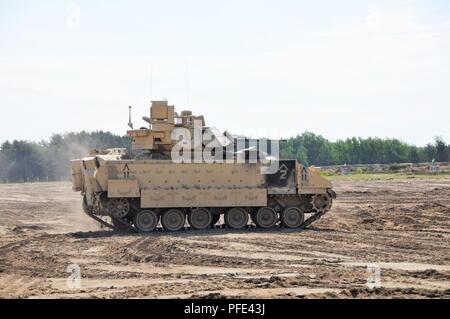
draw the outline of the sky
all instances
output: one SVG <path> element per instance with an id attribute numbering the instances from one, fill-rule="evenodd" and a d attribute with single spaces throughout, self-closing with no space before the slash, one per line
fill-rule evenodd
<path id="1" fill-rule="evenodd" d="M 128 119 L 128 105 L 133 105 L 133 120 L 135 127 L 145 126 L 142 116 L 148 116 L 150 101 L 166 99 L 180 111 L 186 109 L 205 116 L 206 124 L 238 134 L 284 138 L 308 131 L 320 134 L 333 141 L 353 136 L 395 138 L 417 145 L 425 145 L 439 135 L 450 143 L 450 1 L 366 1 L 362 0 L 324 1 L 213 1 L 186 1 L 80 0 L 76 1 L 24 0 L 0 0 L 0 142 L 15 139 L 39 140 L 48 138 L 54 133 L 87 130 L 104 130 L 125 135 Z"/>

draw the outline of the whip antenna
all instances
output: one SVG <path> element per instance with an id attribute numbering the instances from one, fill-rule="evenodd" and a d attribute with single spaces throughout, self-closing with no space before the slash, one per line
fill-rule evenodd
<path id="1" fill-rule="evenodd" d="M 131 112 L 132 106 L 127 107 L 129 108 L 129 120 L 128 125 L 132 130 L 133 128 L 133 126 L 131 118 Z"/>

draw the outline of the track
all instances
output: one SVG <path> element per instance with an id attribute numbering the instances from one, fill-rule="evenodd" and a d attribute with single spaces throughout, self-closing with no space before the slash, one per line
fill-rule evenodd
<path id="1" fill-rule="evenodd" d="M 320 218 L 328 212 L 316 212 L 311 214 L 300 226 L 293 230 L 300 230 L 304 229 Z M 88 216 L 101 225 L 101 226 L 112 229 L 116 231 L 121 231 L 123 230 L 115 226 L 111 223 L 109 223 L 97 216 L 91 213 L 85 212 L 87 216 Z M 241 230 L 260 231 L 271 231 L 271 230 L 283 228 L 279 222 L 273 228 L 267 229 L 260 228 L 253 224 L 249 224 Z M 119 223 L 120 223 L 130 231 L 130 232 L 139 233 L 139 230 L 137 229 L 131 224 L 119 219 L 114 219 Z M 229 229 L 229 227 L 225 224 L 215 224 L 206 230 L 212 230 Z M 179 232 L 196 231 L 200 231 L 195 229 L 190 226 L 186 226 Z M 153 231 L 157 232 L 161 232 L 166 231 L 163 227 L 159 226 Z"/>

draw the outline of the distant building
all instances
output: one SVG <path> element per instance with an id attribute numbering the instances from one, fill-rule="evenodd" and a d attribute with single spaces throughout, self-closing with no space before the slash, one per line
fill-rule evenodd
<path id="1" fill-rule="evenodd" d="M 440 166 L 435 164 L 435 159 L 433 158 L 429 169 L 430 173 L 436 173 L 440 172 Z"/>
<path id="2" fill-rule="evenodd" d="M 341 175 L 348 175 L 350 171 L 349 166 L 348 168 L 347 164 L 343 164 L 345 165 L 341 167 L 340 170 Z"/>

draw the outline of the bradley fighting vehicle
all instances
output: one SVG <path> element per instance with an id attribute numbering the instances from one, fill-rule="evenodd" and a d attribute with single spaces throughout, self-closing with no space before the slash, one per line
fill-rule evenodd
<path id="1" fill-rule="evenodd" d="M 212 149 L 217 161 L 207 162 L 201 160 L 179 162 L 173 160 L 173 151 L 177 144 L 174 134 L 180 128 L 192 139 L 183 142 L 189 144 L 195 137 L 195 122 L 200 126 L 200 134 L 207 130 L 203 116 L 195 116 L 189 111 L 183 111 L 179 114 L 165 101 L 152 101 L 149 117 L 142 117 L 149 125 L 140 129 L 133 129 L 130 106 L 130 130 L 126 132 L 132 142 L 132 155 L 123 149 L 94 150 L 89 157 L 71 161 L 73 191 L 81 192 L 84 212 L 105 226 L 122 231 L 150 232 L 161 228 L 167 231 L 177 231 L 185 229 L 203 229 L 225 227 L 233 229 L 250 228 L 271 228 L 279 226 L 289 228 L 304 228 L 319 218 L 329 210 L 336 195 L 330 182 L 320 176 L 318 169 L 311 167 L 305 167 L 295 160 L 279 160 L 268 153 L 250 146 L 247 139 L 241 148 L 224 134 L 213 131 L 219 143 Z M 195 158 L 196 153 L 205 150 L 205 143 L 198 143 L 196 148 L 184 152 L 185 159 Z M 266 167 L 274 164 L 276 169 L 262 171 Z M 256 155 L 257 161 L 248 160 Z M 218 152 L 222 146 L 224 152 Z"/>

